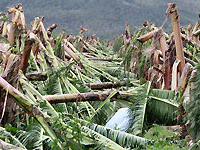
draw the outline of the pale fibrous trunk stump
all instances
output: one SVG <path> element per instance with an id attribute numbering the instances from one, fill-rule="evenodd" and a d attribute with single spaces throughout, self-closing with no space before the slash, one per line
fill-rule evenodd
<path id="1" fill-rule="evenodd" d="M 0 119 L 1 123 L 0 124 L 3 126 L 12 122 L 15 118 L 17 113 L 16 108 L 16 104 L 13 100 L 13 97 L 6 93 L 4 89 L 1 89 L 0 92 Z M 17 88 L 18 84 L 19 73 L 20 61 L 20 56 L 12 54 L 8 54 L 6 57 L 6 59 L 3 65 L 4 67 L 3 72 L 2 70 L 1 77 L 2 77 L 14 87 Z M 10 87 L 6 87 L 4 88 L 8 88 Z"/>

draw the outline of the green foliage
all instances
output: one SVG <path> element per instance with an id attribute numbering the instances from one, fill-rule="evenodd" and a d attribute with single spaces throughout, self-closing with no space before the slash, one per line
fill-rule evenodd
<path id="1" fill-rule="evenodd" d="M 141 62 L 139 66 L 139 75 L 138 73 L 139 77 L 140 78 L 144 77 L 144 68 L 145 60 L 145 56 L 142 56 L 141 58 Z"/>
<path id="2" fill-rule="evenodd" d="M 64 90 L 65 93 L 70 93 L 70 91 L 69 87 L 64 86 L 67 84 L 61 82 L 63 78 L 69 76 L 69 77 L 71 76 L 70 72 L 71 66 L 72 68 L 73 63 L 71 63 L 66 67 L 56 68 L 58 69 L 54 71 L 53 69 L 52 73 L 53 71 L 53 75 L 49 77 L 47 81 L 46 88 L 47 94 L 60 94 L 64 93 L 62 91 Z"/>
<path id="3" fill-rule="evenodd" d="M 4 14 L 5 13 L 0 13 L 0 22 L 6 23 L 4 22 L 10 23 L 13 21 Z"/>
<path id="4" fill-rule="evenodd" d="M 150 142 L 149 143 L 146 147 L 146 149 L 158 150 L 162 149 L 163 150 L 175 150 L 179 149 L 186 150 L 189 148 L 187 147 L 186 146 L 186 140 L 180 140 L 178 136 L 176 134 L 178 133 L 175 133 L 169 130 L 165 127 L 160 126 L 156 125 L 154 125 L 144 136 L 145 138 L 153 140 L 154 141 Z"/>
<path id="5" fill-rule="evenodd" d="M 60 35 L 58 36 L 57 36 L 55 40 L 56 40 L 56 45 L 54 47 L 54 52 L 55 56 L 59 57 L 60 59 L 64 60 L 64 50 L 62 46 L 62 36 Z"/>
<path id="6" fill-rule="evenodd" d="M 199 141 L 195 141 L 197 142 L 193 144 L 190 148 L 192 150 L 198 150 L 200 146 L 200 139 Z"/>
<path id="7" fill-rule="evenodd" d="M 117 80 L 126 80 L 128 77 L 130 82 L 130 80 L 134 80 L 136 78 L 136 74 L 126 71 L 123 70 L 123 67 L 115 68 L 108 69 L 110 68 L 108 67 L 107 66 L 106 73 L 107 71 L 110 75 L 115 76 L 119 79 Z"/>
<path id="8" fill-rule="evenodd" d="M 131 42 L 127 48 L 125 49 L 124 50 L 123 64 L 122 64 L 126 69 L 126 71 L 130 71 L 130 69 L 132 73 L 136 74 L 136 75 L 138 79 L 143 78 L 144 78 L 145 74 L 149 68 L 150 67 L 151 67 L 150 63 L 148 63 L 149 61 L 149 56 L 145 54 L 145 50 L 149 48 L 152 44 L 153 40 L 151 39 L 143 43 L 140 42 L 136 39 L 143 35 L 149 32 L 150 30 L 151 29 L 147 26 L 148 27 L 139 26 L 135 31 L 132 37 L 131 38 Z M 125 46 L 124 44 L 123 46 Z"/>
<path id="9" fill-rule="evenodd" d="M 110 99 L 115 95 L 117 94 L 117 90 L 114 91 L 108 96 L 104 102 L 97 102 L 98 105 L 97 108 L 90 118 L 90 120 L 94 123 L 102 125 L 105 125 L 110 118 L 114 113 L 113 104 L 110 103 Z M 95 109 L 95 106 L 94 107 Z"/>
<path id="10" fill-rule="evenodd" d="M 44 146 L 45 149 L 48 149 L 52 147 L 53 146 L 53 142 L 51 138 L 52 137 L 46 136 L 48 135 L 43 135 L 44 131 L 43 129 L 36 120 L 32 120 L 30 124 L 24 129 L 20 130 L 10 125 L 6 125 L 4 130 L 1 130 L 5 132 L 2 134 L 1 132 L 1 135 L 7 136 L 5 137 L 10 140 L 9 143 L 11 143 L 17 146 L 27 149 L 39 149 Z M 8 133 L 11 132 L 12 134 Z"/>
<path id="11" fill-rule="evenodd" d="M 80 80 L 75 79 L 77 78 L 72 78 L 71 82 L 77 90 L 81 93 L 87 92 L 91 92 L 93 91 Z"/>
<path id="12" fill-rule="evenodd" d="M 76 149 L 82 149 L 85 147 L 79 143 L 83 140 L 83 136 L 81 132 L 81 128 L 82 124 L 80 124 L 80 121 L 76 119 L 74 120 L 70 119 L 69 121 L 68 119 L 67 125 L 63 124 L 59 121 L 61 119 L 59 118 L 55 118 L 54 123 L 53 122 L 52 126 L 57 134 L 57 135 L 62 142 L 63 146 L 64 147 L 68 149 L 70 148 L 75 150 Z M 72 134 L 70 136 L 69 133 L 69 127 L 70 129 Z"/>
<path id="13" fill-rule="evenodd" d="M 114 42 L 113 50 L 116 54 L 117 51 L 118 53 L 124 43 L 123 35 L 121 35 L 117 37 L 116 38 Z"/>
<path id="14" fill-rule="evenodd" d="M 150 99 L 148 103 L 148 108 L 147 112 L 148 116 L 148 121 L 153 123 L 154 122 L 161 124 L 170 125 L 174 125 L 178 122 L 175 119 L 177 115 L 178 100 L 180 99 L 180 92 L 178 91 L 173 91 L 157 89 L 151 89 L 149 95 L 149 99 Z"/>
<path id="15" fill-rule="evenodd" d="M 6 129 L 2 127 L 0 127 L 0 139 L 5 140 L 11 144 L 13 144 L 19 147 L 24 148 L 26 149 L 24 145 L 21 143 L 19 139 L 18 139 L 14 136 L 8 131 L 6 131 Z"/>
<path id="16" fill-rule="evenodd" d="M 52 146 L 53 142 L 51 138 L 52 137 L 46 136 L 43 135 L 44 130 L 43 129 L 39 124 L 39 123 L 34 120 L 32 120 L 34 121 L 30 123 L 25 130 L 26 131 L 18 131 L 15 135 L 22 143 L 27 149 L 38 149 L 43 147 L 43 145 L 45 145 L 44 148 L 48 149 L 49 148 Z"/>
<path id="17" fill-rule="evenodd" d="M 176 120 L 173 119 L 176 118 L 177 114 L 175 113 L 177 109 L 178 105 L 178 101 L 180 97 L 180 93 L 177 91 L 172 91 L 156 89 L 150 89 L 150 82 L 147 82 L 147 83 L 141 86 L 134 88 L 129 89 L 128 91 L 123 93 L 124 94 L 128 96 L 128 101 L 132 103 L 133 104 L 129 107 L 134 111 L 134 120 L 135 120 L 130 130 L 130 132 L 134 134 L 135 135 L 141 135 L 145 132 L 144 131 L 148 129 L 148 125 L 149 126 L 153 123 L 161 124 L 170 125 L 176 124 Z"/>
<path id="18" fill-rule="evenodd" d="M 190 94 L 191 96 L 191 98 L 188 109 L 188 117 L 190 126 L 190 130 L 192 134 L 191 134 L 194 141 L 195 142 L 199 143 L 198 142 L 200 139 L 200 127 L 199 129 L 200 124 L 199 119 L 200 121 L 200 95 L 199 90 L 200 92 L 200 85 L 199 87 L 200 81 L 200 64 L 198 63 L 197 67 L 197 71 L 193 80 L 192 79 L 193 85 L 194 85 L 192 90 Z M 198 148 L 196 149 L 199 149 L 199 146 L 198 144 L 196 145 Z"/>
<path id="19" fill-rule="evenodd" d="M 133 105 L 131 108 L 134 112 L 134 123 L 131 129 L 131 132 L 135 135 L 141 135 L 144 130 L 143 129 L 145 121 L 146 115 L 145 116 L 146 110 L 146 109 L 148 101 L 148 96 L 150 88 L 151 83 L 149 82 L 147 82 L 144 86 L 138 87 L 132 90 L 128 90 L 130 91 L 130 94 L 129 98 Z"/>
<path id="20" fill-rule="evenodd" d="M 68 122 L 69 125 L 72 126 L 72 133 L 73 137 L 77 142 L 78 140 L 79 145 L 82 140 L 83 136 L 81 133 L 81 126 L 83 126 L 83 123 L 80 123 L 80 122 L 77 117 L 74 121 L 75 122 Z"/>
<path id="21" fill-rule="evenodd" d="M 101 134 L 117 143 L 123 147 L 126 148 L 130 149 L 135 148 L 141 147 L 146 144 L 147 144 L 148 140 L 144 138 L 142 138 L 138 136 L 117 130 L 109 128 L 107 128 L 103 126 L 95 124 L 87 123 L 89 122 L 84 122 L 86 126 L 95 131 Z"/>

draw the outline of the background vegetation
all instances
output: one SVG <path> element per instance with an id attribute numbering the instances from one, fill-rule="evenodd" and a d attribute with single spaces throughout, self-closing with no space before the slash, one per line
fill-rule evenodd
<path id="1" fill-rule="evenodd" d="M 113 39 L 114 34 L 121 34 L 124 28 L 125 21 L 129 23 L 133 31 L 135 26 L 139 26 L 146 20 L 150 22 L 154 22 L 157 26 L 161 26 L 162 23 L 165 17 L 165 11 L 167 7 L 167 3 L 171 1 L 167 0 L 104 0 L 55 0 L 57 1 L 49 0 L 33 0 L 0 0 L 0 11 L 6 12 L 8 7 L 21 3 L 24 5 L 23 10 L 25 11 L 25 15 L 27 24 L 28 24 L 37 16 L 45 16 L 44 24 L 46 27 L 51 25 L 52 23 L 56 23 L 61 30 L 63 28 L 70 33 L 77 34 L 81 25 L 89 30 L 88 34 L 96 34 L 98 37 L 106 39 Z M 175 2 L 179 8 L 179 13 L 181 17 L 181 25 L 184 26 L 188 25 L 190 23 L 195 24 L 198 18 L 198 14 L 200 13 L 200 2 L 197 0 L 174 0 L 170 2 Z M 170 31 L 172 29 L 170 23 L 165 25 L 165 32 L 166 30 Z"/>

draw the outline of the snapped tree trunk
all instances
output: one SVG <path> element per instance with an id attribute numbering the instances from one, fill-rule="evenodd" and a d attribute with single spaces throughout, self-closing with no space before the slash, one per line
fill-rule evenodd
<path id="1" fill-rule="evenodd" d="M 30 55 L 31 50 L 32 48 L 32 44 L 35 42 L 34 39 L 27 39 L 25 42 L 25 46 L 23 52 L 21 60 L 20 68 L 25 75 L 28 66 L 28 62 Z"/>
<path id="2" fill-rule="evenodd" d="M 152 38 L 153 38 L 154 34 L 158 31 L 157 27 L 156 29 L 150 32 L 149 32 L 146 34 L 142 36 L 141 36 L 138 38 L 136 39 L 142 43 L 146 42 L 147 41 Z"/>
<path id="3" fill-rule="evenodd" d="M 172 25 L 173 29 L 175 42 L 176 50 L 176 56 L 179 61 L 180 59 L 180 63 L 179 68 L 180 74 L 182 74 L 182 72 L 185 66 L 185 61 L 183 49 L 183 45 L 181 36 L 180 27 L 180 22 L 179 15 L 177 9 L 177 7 L 175 3 L 168 3 L 168 7 L 166 11 L 166 14 L 171 14 Z"/>
<path id="4" fill-rule="evenodd" d="M 1 123 L 3 126 L 8 123 L 8 124 L 12 122 L 15 118 L 17 112 L 16 108 L 16 104 L 12 97 L 6 93 L 2 88 L 0 91 L 0 113 Z M 20 58 L 19 56 L 12 54 L 8 54 L 6 58 L 5 67 L 3 72 L 1 76 L 10 83 L 13 87 L 17 88 L 18 76 L 19 74 Z M 10 88 L 6 86 L 5 85 L 4 89 Z"/>

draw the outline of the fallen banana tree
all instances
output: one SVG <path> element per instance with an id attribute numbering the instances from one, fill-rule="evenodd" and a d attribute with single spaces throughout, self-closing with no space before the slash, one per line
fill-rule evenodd
<path id="1" fill-rule="evenodd" d="M 112 90 L 110 91 L 101 92 L 95 93 L 85 93 L 69 94 L 53 95 L 49 95 L 43 96 L 45 99 L 51 103 L 62 103 L 71 102 L 75 102 L 79 103 L 77 102 L 93 101 L 103 101 L 113 92 Z"/>
<path id="2" fill-rule="evenodd" d="M 32 103 L 22 94 L 17 90 L 1 77 L 0 78 L 0 86 L 6 90 L 11 95 L 15 98 L 17 104 L 21 106 L 24 110 L 26 112 L 31 115 L 35 118 L 37 119 L 37 120 L 46 131 L 52 139 L 57 139 L 57 138 L 54 132 L 50 129 L 48 124 L 50 124 L 50 118 L 46 115 L 40 110 L 37 108 L 33 102 Z M 62 147 L 60 143 L 58 141 L 58 145 L 62 150 Z"/>
<path id="3" fill-rule="evenodd" d="M 10 93 L 9 94 L 13 96 L 18 104 L 29 114 L 33 116 L 41 125 L 45 130 L 48 129 L 47 132 L 52 139 L 57 139 L 54 132 L 49 127 L 49 123 L 51 126 L 52 119 L 51 119 L 46 115 L 37 107 L 35 105 L 36 101 L 31 101 L 28 99 L 22 94 L 17 90 L 14 88 L 1 77 L 0 78 L 0 86 L 2 87 L 6 87 L 8 88 L 4 90 L 6 90 Z M 114 148 L 123 149 L 122 147 L 118 146 L 119 145 L 113 143 L 113 146 L 110 146 L 111 149 L 116 149 Z M 94 133 L 92 134 L 97 134 L 97 139 L 100 138 L 101 140 L 106 139 L 105 137 L 101 137 L 101 135 L 100 135 L 94 131 L 89 131 L 92 132 Z M 141 141 L 141 142 L 136 141 L 136 142 L 132 143 L 139 144 L 142 142 L 145 143 L 147 140 L 141 138 Z M 84 132 L 89 132 L 87 131 L 91 130 L 86 127 L 82 127 Z M 63 147 L 58 142 L 58 146 L 61 148 L 59 149 L 63 149 Z M 106 140 L 111 143 L 113 142 L 108 139 Z M 57 115 L 56 112 L 54 113 L 55 117 Z M 131 136 L 131 139 L 136 140 L 132 138 L 135 136 Z M 134 137 L 139 139 L 140 139 L 139 137 Z M 123 134 L 125 134 L 124 136 L 127 134 L 125 133 Z M 60 122 L 63 124 L 65 123 Z M 52 113 L 54 112 L 53 110 Z M 127 138 L 129 139 L 128 136 Z M 109 146 L 108 144 L 107 146 Z"/>

